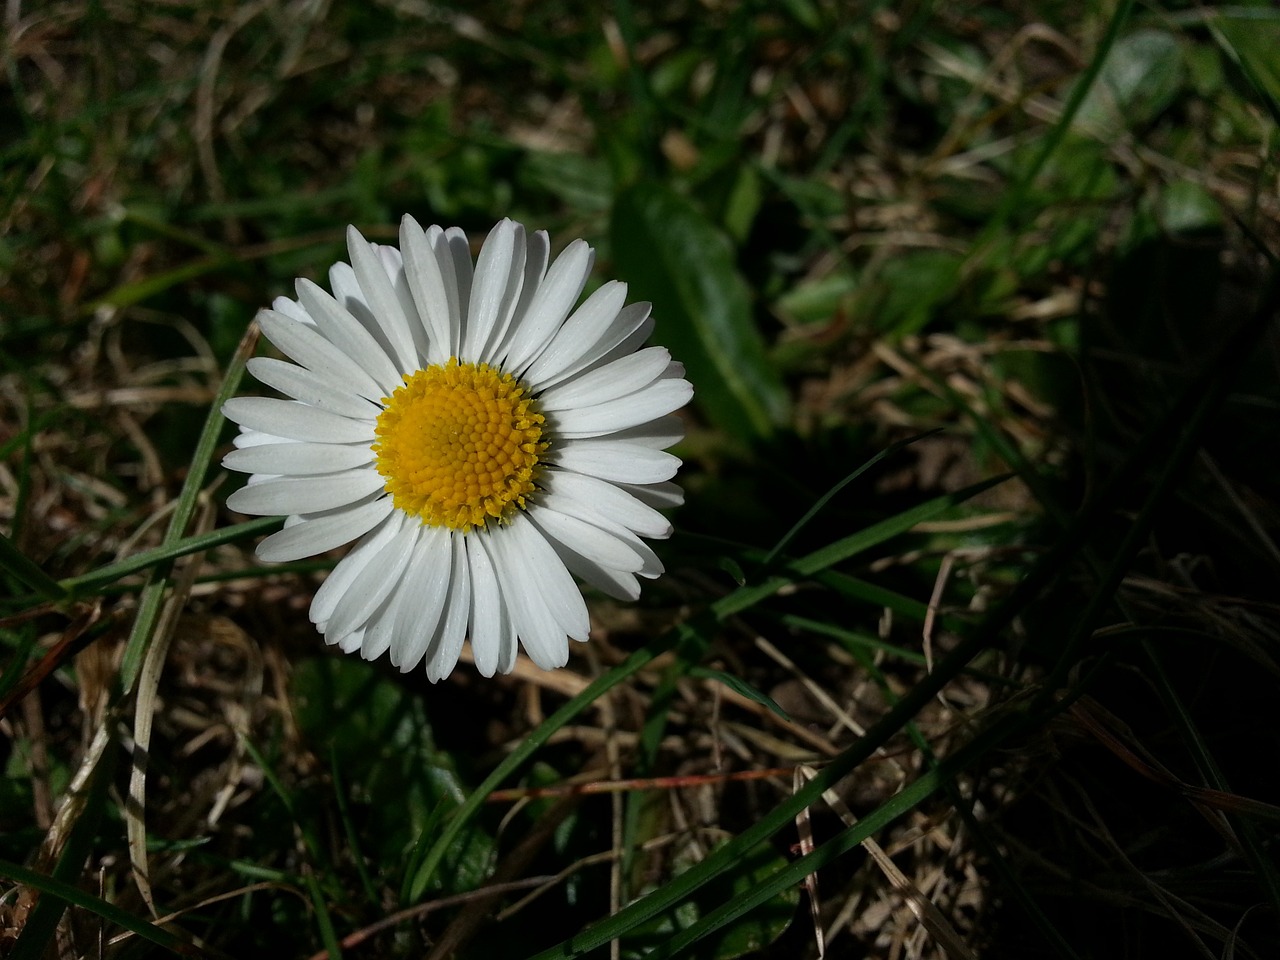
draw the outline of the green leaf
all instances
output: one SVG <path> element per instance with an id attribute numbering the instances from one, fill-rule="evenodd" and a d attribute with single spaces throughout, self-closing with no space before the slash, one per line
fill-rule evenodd
<path id="1" fill-rule="evenodd" d="M 711 911 L 723 904 L 735 902 L 750 894 L 755 887 L 789 865 L 769 844 L 760 844 L 749 851 L 739 860 L 734 870 L 701 888 L 693 897 L 631 931 L 623 941 L 622 955 L 630 960 L 637 960 L 663 948 L 673 935 L 696 924 Z M 778 938 L 791 923 L 799 900 L 799 887 L 792 885 L 765 900 L 754 909 L 699 941 L 694 948 L 681 956 L 698 960 L 730 960 L 760 951 Z M 694 864 L 687 861 L 676 866 L 677 875 Z M 724 846 L 726 841 L 721 841 L 714 850 Z"/>
<path id="2" fill-rule="evenodd" d="M 1228 56 L 1235 61 L 1263 100 L 1274 120 L 1280 118 L 1280 64 L 1275 51 L 1280 48 L 1280 19 L 1276 19 L 1275 11 L 1249 10 L 1240 9 L 1230 16 L 1217 16 L 1211 22 L 1215 37 Z"/>
<path id="3" fill-rule="evenodd" d="M 311 742 L 334 757 L 350 790 L 350 814 L 369 844 L 368 854 L 382 864 L 403 864 L 415 840 L 435 817 L 458 808 L 466 793 L 449 753 L 438 749 L 421 699 L 381 675 L 370 663 L 354 659 L 325 657 L 304 661 L 293 674 L 291 692 L 299 727 Z M 490 874 L 494 842 L 486 833 L 474 828 L 458 837 L 444 857 L 445 868 L 436 877 L 452 893 L 474 889 Z"/>
<path id="4" fill-rule="evenodd" d="M 763 705 L 783 719 L 790 722 L 791 718 L 784 709 L 771 698 L 743 680 L 726 672 L 701 666 L 693 666 L 688 672 L 688 676 L 714 680 L 720 683 L 747 698 Z"/>
<path id="5" fill-rule="evenodd" d="M 763 338 L 753 322 L 749 288 L 736 269 L 733 245 L 691 202 L 659 184 L 641 183 L 621 193 L 614 205 L 611 227 L 611 240 L 618 271 L 630 284 L 633 298 L 652 301 L 657 324 L 657 337 L 687 369 L 701 407 L 716 424 L 734 436 L 745 438 L 769 434 L 787 416 L 787 396 L 779 377 L 767 360 Z"/>
<path id="6" fill-rule="evenodd" d="M 1172 33 L 1155 29 L 1142 29 L 1119 40 L 1107 56 L 1097 80 L 1081 104 L 1076 122 L 1090 133 L 1106 139 L 1151 122 L 1176 98 L 1186 80 L 1181 44 Z"/>
<path id="7" fill-rule="evenodd" d="M 534 151 L 522 163 L 520 172 L 522 180 L 559 198 L 575 210 L 593 213 L 607 211 L 612 196 L 613 180 L 609 166 L 602 159 L 575 154 Z"/>
<path id="8" fill-rule="evenodd" d="M 886 261 L 879 275 L 859 304 L 859 312 L 866 316 L 876 331 L 901 337 L 918 332 L 932 320 L 938 310 L 956 291 L 960 283 L 963 260 L 959 254 L 943 250 L 916 250 Z"/>

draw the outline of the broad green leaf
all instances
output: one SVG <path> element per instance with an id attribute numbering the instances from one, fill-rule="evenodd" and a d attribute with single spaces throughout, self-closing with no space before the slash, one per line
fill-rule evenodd
<path id="1" fill-rule="evenodd" d="M 435 746 L 433 733 L 421 700 L 385 678 L 371 664 L 355 659 L 325 657 L 302 662 L 292 677 L 292 696 L 300 729 L 324 753 L 331 750 L 351 794 L 351 817 L 360 824 L 360 834 L 369 839 L 368 854 L 385 864 L 404 863 L 406 853 L 437 811 L 455 809 L 466 796 L 450 755 Z M 472 890 L 486 878 L 492 866 L 493 840 L 475 828 L 459 836 L 445 857 L 446 869 L 436 876 L 451 891 Z"/>
<path id="2" fill-rule="evenodd" d="M 1158 29 L 1145 29 L 1136 31 L 1118 41 L 1107 56 L 1097 80 L 1081 105 L 1075 122 L 1091 134 L 1103 137 L 1112 137 L 1150 122 L 1174 100 L 1184 84 L 1185 74 L 1181 45 L 1173 34 Z"/>
<path id="3" fill-rule="evenodd" d="M 937 310 L 955 293 L 960 283 L 962 259 L 959 254 L 943 250 L 915 250 L 886 262 L 874 282 L 870 284 L 860 299 L 858 309 L 875 330 L 897 336 L 905 336 L 919 331 L 933 319 Z"/>
<path id="4" fill-rule="evenodd" d="M 1276 18 L 1275 11 L 1246 11 L 1241 9 L 1232 16 L 1215 17 L 1213 22 L 1219 42 L 1245 73 L 1260 95 L 1265 98 L 1273 117 L 1280 113 L 1280 58 L 1276 55 L 1280 47 L 1280 19 Z"/>
<path id="5" fill-rule="evenodd" d="M 522 163 L 520 172 L 522 180 L 559 198 L 575 210 L 593 213 L 607 211 L 613 191 L 613 179 L 608 165 L 602 159 L 575 154 L 534 151 Z"/>
<path id="6" fill-rule="evenodd" d="M 770 844 L 760 844 L 743 856 L 734 870 L 701 888 L 693 897 L 633 930 L 623 940 L 622 955 L 629 960 L 637 960 L 663 948 L 673 935 L 696 924 L 713 909 L 739 900 L 787 865 Z M 698 960 L 730 960 L 760 951 L 777 939 L 792 922 L 799 899 L 799 888 L 793 885 L 759 904 L 756 908 L 707 936 L 681 956 Z M 676 867 L 677 875 L 694 864 L 688 861 Z"/>
<path id="7" fill-rule="evenodd" d="M 657 324 L 657 338 L 685 366 L 696 391 L 695 399 L 715 423 L 738 438 L 766 435 L 787 416 L 787 397 L 776 371 L 769 365 L 762 336 L 753 321 L 749 288 L 735 267 L 734 249 L 724 234 L 713 226 L 691 202 L 659 184 L 641 183 L 623 192 L 615 202 L 611 226 L 612 247 L 620 276 L 629 282 L 633 299 L 652 301 Z"/>

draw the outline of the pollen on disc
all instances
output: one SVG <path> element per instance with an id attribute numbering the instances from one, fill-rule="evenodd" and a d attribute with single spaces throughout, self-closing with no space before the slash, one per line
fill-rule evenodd
<path id="1" fill-rule="evenodd" d="M 444 364 L 432 365 L 405 377 L 403 384 L 388 398 L 376 424 L 375 463 L 396 508 L 427 523 L 467 532 L 492 520 L 502 522 L 533 493 L 540 457 L 546 452 L 547 442 L 542 439 L 544 420 L 520 381 L 486 364 L 464 363 L 452 358 Z"/>

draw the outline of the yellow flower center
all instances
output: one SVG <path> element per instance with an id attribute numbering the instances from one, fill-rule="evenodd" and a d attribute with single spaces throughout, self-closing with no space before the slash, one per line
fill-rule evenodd
<path id="1" fill-rule="evenodd" d="M 430 366 L 405 377 L 405 383 L 383 402 L 385 408 L 377 419 L 374 449 L 377 468 L 396 507 L 430 525 L 442 525 L 464 533 L 486 524 L 490 518 L 501 521 L 526 503 L 526 497 L 534 491 L 539 459 L 549 446 L 542 438 L 544 416 L 536 411 L 522 382 L 483 363 L 464 363 L 452 358 L 444 364 Z"/>

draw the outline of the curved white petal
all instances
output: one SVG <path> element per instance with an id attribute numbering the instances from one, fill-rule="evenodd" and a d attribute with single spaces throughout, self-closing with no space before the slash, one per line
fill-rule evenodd
<path id="1" fill-rule="evenodd" d="M 260 311 L 257 320 L 265 336 L 286 355 L 327 381 L 344 384 L 351 392 L 375 401 L 386 393 L 373 376 L 355 360 L 320 332 L 312 319 L 305 325 L 286 315 L 272 311 Z"/>
<path id="2" fill-rule="evenodd" d="M 488 361 L 490 344 L 500 336 L 518 299 L 524 271 L 525 247 L 523 227 L 510 220 L 502 220 L 493 228 L 483 244 L 476 265 L 464 331 L 461 358 L 474 362 Z"/>
<path id="3" fill-rule="evenodd" d="M 558 256 L 537 288 L 522 315 L 518 329 L 512 331 L 504 360 L 508 369 L 520 371 L 541 354 L 561 328 L 585 286 L 594 261 L 594 251 L 584 240 L 574 240 Z M 617 291 L 611 291 L 600 298 L 590 310 L 605 313 L 616 300 Z M 625 286 L 621 294 L 625 300 Z M 618 303 L 614 313 L 622 306 Z"/>
<path id="4" fill-rule="evenodd" d="M 471 570 L 466 557 L 466 549 L 463 535 L 455 535 L 451 538 L 453 543 L 453 572 L 450 580 L 443 625 L 440 629 L 438 646 L 427 653 L 426 670 L 428 678 L 433 683 L 448 676 L 456 665 L 464 642 L 471 610 Z"/>
<path id="5" fill-rule="evenodd" d="M 519 549 L 539 587 L 542 600 L 566 635 L 577 640 L 585 640 L 589 634 L 590 622 L 584 600 L 568 572 L 547 541 L 523 514 L 516 513 L 507 528 L 519 533 Z"/>
<path id="6" fill-rule="evenodd" d="M 592 293 L 559 327 L 552 339 L 521 374 L 536 392 L 563 378 L 602 338 L 607 338 L 610 331 L 617 327 L 620 316 L 624 313 L 627 285 L 619 281 L 608 281 Z M 513 364 L 513 369 L 520 370 L 519 366 Z"/>
<path id="7" fill-rule="evenodd" d="M 559 469 L 551 469 L 545 475 L 545 483 L 549 491 L 590 504 L 601 514 L 611 517 L 640 536 L 659 539 L 669 538 L 673 527 L 667 518 L 627 490 L 610 482 L 585 474 Z"/>
<path id="8" fill-rule="evenodd" d="M 241 513 L 266 516 L 316 513 L 350 505 L 383 488 L 384 480 L 371 465 L 366 465 L 355 469 L 322 475 L 299 477 L 280 477 L 245 486 L 231 494 L 226 501 L 228 508 Z"/>
<path id="9" fill-rule="evenodd" d="M 244 426 L 278 437 L 302 441 L 343 443 L 372 442 L 375 437 L 374 420 L 357 420 L 344 417 L 293 401 L 258 397 L 239 397 L 228 400 L 223 407 L 224 416 Z"/>
<path id="10" fill-rule="evenodd" d="M 408 598 L 397 614 L 395 629 L 396 638 L 391 647 L 391 663 L 406 673 L 419 664 L 438 636 L 452 572 L 452 536 L 446 529 L 438 527 L 423 527 L 401 589 Z"/>
<path id="11" fill-rule="evenodd" d="M 465 231 L 457 227 L 451 227 L 443 231 L 437 257 L 448 257 L 452 263 L 454 281 L 456 285 L 459 323 L 457 325 L 459 335 L 461 331 L 461 318 L 468 314 L 473 282 L 474 266 L 470 251 L 470 245 Z M 462 348 L 460 338 L 454 355 Z"/>
<path id="12" fill-rule="evenodd" d="M 683 440 L 686 433 L 684 421 L 677 416 L 668 415 L 634 427 L 612 432 L 608 439 L 623 440 L 659 449 L 665 449 Z"/>
<path id="13" fill-rule="evenodd" d="M 566 664 L 568 656 L 567 636 L 547 607 L 524 552 L 519 545 L 520 535 L 512 532 L 514 524 L 501 530 L 491 540 L 495 565 L 504 587 L 504 594 L 521 644 L 532 661 L 543 669 L 553 669 Z"/>
<path id="14" fill-rule="evenodd" d="M 545 413 L 596 405 L 627 396 L 648 386 L 660 377 L 671 361 L 669 352 L 663 347 L 650 347 L 611 362 L 588 373 L 563 382 L 539 395 L 539 408 Z"/>
<path id="15" fill-rule="evenodd" d="M 481 676 L 492 677 L 498 667 L 502 644 L 506 631 L 504 621 L 505 606 L 492 560 L 485 543 L 488 538 L 484 533 L 477 531 L 459 539 L 465 543 L 471 578 L 470 642 L 475 665 Z"/>
<path id="16" fill-rule="evenodd" d="M 400 531 L 403 521 L 403 514 L 394 510 L 386 520 L 366 533 L 344 558 L 337 563 L 316 592 L 309 609 L 309 617 L 314 624 L 328 624 L 339 601 L 362 570 L 391 540 Z"/>
<path id="17" fill-rule="evenodd" d="M 357 419 L 375 419 L 381 411 L 380 406 L 361 396 L 343 389 L 340 383 L 325 379 L 300 366 L 271 358 L 254 357 L 247 362 L 248 372 L 261 382 L 294 399 L 326 411 Z"/>
<path id="18" fill-rule="evenodd" d="M 644 568 L 644 563 L 640 556 L 629 548 L 626 543 L 609 532 L 579 517 L 560 512 L 549 506 L 541 505 L 529 512 L 529 518 L 549 542 L 560 544 L 598 565 L 634 574 Z"/>
<path id="19" fill-rule="evenodd" d="M 685 405 L 692 396 L 692 386 L 685 380 L 661 379 L 642 390 L 628 396 L 592 406 L 561 411 L 548 418 L 553 424 L 554 436 L 568 440 L 596 437 L 637 426 L 664 416 Z"/>
<path id="20" fill-rule="evenodd" d="M 371 616 L 400 583 L 418 535 L 417 526 L 411 520 L 401 523 L 390 539 L 371 555 L 366 563 L 335 604 L 332 616 L 328 619 L 325 632 L 344 635 L 366 624 Z"/>
<path id="21" fill-rule="evenodd" d="M 626 601 L 635 601 L 640 596 L 640 584 L 636 575 L 597 564 L 553 539 L 549 543 L 571 573 L 607 595 L 616 599 Z"/>
<path id="22" fill-rule="evenodd" d="M 256 554 L 259 559 L 268 562 L 285 562 L 316 555 L 345 544 L 365 534 L 388 515 L 393 509 L 390 497 L 382 497 L 367 503 L 331 514 L 303 520 L 265 538 L 257 547 Z"/>
<path id="23" fill-rule="evenodd" d="M 668 480 L 676 474 L 681 462 L 674 455 L 642 445 L 609 439 L 591 439 L 562 442 L 548 453 L 548 460 L 561 468 L 610 481 L 629 483 L 655 483 Z"/>
<path id="24" fill-rule="evenodd" d="M 506 325 L 495 337 L 488 362 L 501 365 L 506 369 L 514 369 L 514 365 L 506 363 L 513 339 L 532 322 L 529 308 L 546 278 L 550 251 L 550 241 L 546 231 L 540 230 L 526 236 L 526 247 L 524 273 L 519 296 L 510 311 Z"/>
<path id="25" fill-rule="evenodd" d="M 548 509 L 581 521 L 598 529 L 627 549 L 631 557 L 628 563 L 619 563 L 617 568 L 652 578 L 663 572 L 663 565 L 650 546 L 617 520 L 601 512 L 595 504 L 545 491 L 539 501 Z M 583 553 L 588 558 L 603 563 L 604 557 L 600 554 Z"/>
<path id="26" fill-rule="evenodd" d="M 316 320 L 318 328 L 335 346 L 348 355 L 375 380 L 381 390 L 381 397 L 389 396 L 400 384 L 402 377 L 386 349 L 354 314 L 316 284 L 306 279 L 299 279 L 296 284 L 296 290 L 302 303 Z"/>
<path id="27" fill-rule="evenodd" d="M 347 243 L 353 269 L 367 305 L 392 352 L 392 357 L 402 375 L 414 372 L 418 366 L 416 351 L 409 323 L 381 259 L 369 242 L 351 225 L 347 231 Z"/>
<path id="28" fill-rule="evenodd" d="M 618 488 L 629 493 L 645 504 L 656 509 L 671 509 L 683 505 L 684 501 L 683 489 L 677 484 L 672 482 L 664 482 L 655 484 L 641 484 L 617 483 Z"/>
<path id="29" fill-rule="evenodd" d="M 350 469 L 373 462 L 374 456 L 368 444 L 349 445 L 329 443 L 271 442 L 274 438 L 267 438 L 266 442 L 254 444 L 230 451 L 221 462 L 225 468 L 247 473 L 270 474 L 289 476 L 315 475 Z M 256 436 L 267 437 L 255 432 Z"/>
<path id="30" fill-rule="evenodd" d="M 451 318 L 458 315 L 456 286 L 452 276 L 452 260 L 448 264 L 450 273 L 447 283 L 442 273 L 441 264 L 425 232 L 411 216 L 405 216 L 402 221 L 400 235 L 406 280 L 427 339 L 426 360 L 432 364 L 442 364 L 453 354 L 453 329 L 456 325 Z"/>

